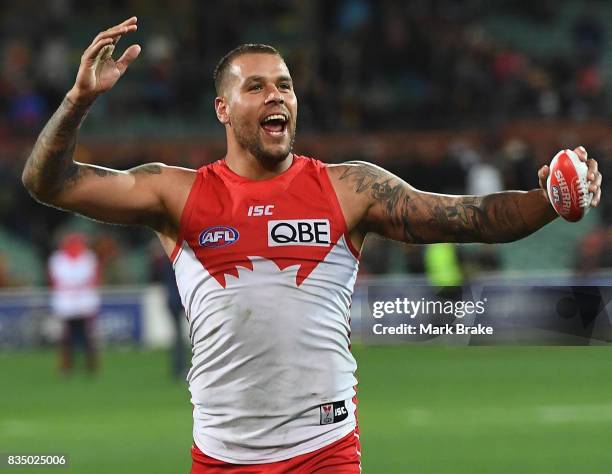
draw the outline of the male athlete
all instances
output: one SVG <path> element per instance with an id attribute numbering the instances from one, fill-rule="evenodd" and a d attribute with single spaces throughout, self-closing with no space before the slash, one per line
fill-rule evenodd
<path id="1" fill-rule="evenodd" d="M 224 56 L 215 72 L 215 112 L 227 132 L 227 156 L 197 171 L 151 163 L 123 172 L 72 161 L 79 127 L 96 97 L 112 87 L 141 50 L 132 44 L 117 61 L 110 57 L 119 38 L 137 29 L 136 17 L 100 33 L 83 53 L 75 84 L 38 138 L 23 172 L 23 183 L 37 199 L 47 204 L 106 222 L 147 226 L 154 230 L 172 261 L 190 329 L 194 360 L 188 377 L 194 410 L 192 473 L 283 473 L 354 474 L 360 471 L 359 437 L 355 415 L 355 361 L 349 350 L 349 308 L 357 271 L 359 250 L 368 231 L 408 243 L 455 242 L 508 242 L 527 236 L 556 217 L 543 189 L 548 167 L 539 169 L 540 189 L 525 192 L 511 191 L 484 196 L 451 196 L 421 192 L 377 166 L 360 162 L 332 165 L 292 153 L 297 117 L 297 101 L 288 67 L 275 49 L 262 45 L 244 45 Z M 593 207 L 599 203 L 601 178 L 596 162 L 590 158 L 588 175 Z M 575 151 L 587 162 L 587 152 L 581 147 Z"/>

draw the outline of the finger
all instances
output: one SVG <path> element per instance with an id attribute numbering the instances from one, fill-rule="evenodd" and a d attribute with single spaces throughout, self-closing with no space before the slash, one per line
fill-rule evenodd
<path id="1" fill-rule="evenodd" d="M 591 201 L 591 207 L 597 207 L 600 201 L 601 195 L 601 189 L 598 189 L 597 192 Z"/>
<path id="2" fill-rule="evenodd" d="M 130 18 L 119 24 L 109 28 L 99 33 L 94 39 L 91 44 L 92 45 L 99 40 L 106 37 L 118 34 L 123 33 L 134 31 L 137 29 L 137 17 L 134 16 Z"/>
<path id="3" fill-rule="evenodd" d="M 104 47 L 113 46 L 113 38 L 107 38 L 99 41 L 95 44 L 87 49 L 82 56 L 82 60 L 86 62 L 94 62 Z"/>
<path id="4" fill-rule="evenodd" d="M 141 47 L 135 44 L 128 47 L 121 57 L 116 62 L 116 66 L 119 70 L 122 75 L 129 65 L 137 58 L 141 51 Z"/>
<path id="5" fill-rule="evenodd" d="M 596 176 L 594 181 L 589 185 L 589 192 L 594 193 L 601 187 L 601 173 L 597 173 L 597 176 Z"/>
<path id="6" fill-rule="evenodd" d="M 134 16 L 118 24 L 108 28 L 100 33 L 99 32 L 100 35 L 109 32 L 121 30 L 126 28 L 131 29 L 132 29 L 137 26 L 137 17 Z"/>
<path id="7" fill-rule="evenodd" d="M 588 187 L 588 191 L 592 193 L 595 193 L 601 185 L 602 179 L 601 173 L 598 172 L 594 180 L 590 183 Z"/>
<path id="8" fill-rule="evenodd" d="M 544 189 L 546 188 L 546 179 L 549 173 L 549 169 L 548 165 L 543 165 L 538 171 L 538 175 L 540 187 Z"/>
<path id="9" fill-rule="evenodd" d="M 597 161 L 593 159 L 589 159 L 587 162 L 588 168 L 587 176 L 587 180 L 592 181 L 594 180 L 598 172 L 598 165 Z"/>
<path id="10" fill-rule="evenodd" d="M 126 25 L 136 24 L 138 20 L 136 16 L 133 16 L 125 20 L 121 23 L 118 25 L 128 26 Z"/>
<path id="11" fill-rule="evenodd" d="M 586 162 L 588 157 L 588 154 L 586 150 L 583 146 L 580 146 L 576 148 L 575 147 L 574 151 L 578 156 L 581 161 Z"/>
<path id="12" fill-rule="evenodd" d="M 102 39 L 109 38 L 109 37 L 114 39 L 121 36 L 121 35 L 133 32 L 137 30 L 137 25 L 135 24 L 133 25 L 123 26 L 119 25 L 115 27 L 111 28 L 100 33 L 94 38 L 91 45 L 95 44 L 98 41 Z"/>

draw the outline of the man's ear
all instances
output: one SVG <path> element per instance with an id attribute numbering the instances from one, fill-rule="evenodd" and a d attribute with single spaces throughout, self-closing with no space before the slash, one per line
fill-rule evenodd
<path id="1" fill-rule="evenodd" d="M 225 125 L 230 123 L 229 113 L 227 101 L 226 101 L 225 97 L 216 97 L 214 103 L 216 114 L 218 119 L 221 123 Z"/>

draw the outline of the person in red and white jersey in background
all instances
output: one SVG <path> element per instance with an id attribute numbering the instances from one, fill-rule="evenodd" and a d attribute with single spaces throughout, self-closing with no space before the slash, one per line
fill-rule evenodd
<path id="1" fill-rule="evenodd" d="M 529 235 L 557 217 L 544 190 L 548 167 L 539 169 L 540 188 L 528 192 L 510 191 L 482 196 L 452 196 L 422 192 L 378 166 L 362 162 L 329 165 L 315 159 L 293 153 L 298 107 L 290 72 L 278 50 L 266 45 L 241 45 L 222 58 L 215 71 L 215 113 L 226 132 L 227 152 L 224 158 L 195 171 L 156 163 L 121 171 L 75 162 L 72 158 L 79 128 L 96 97 L 110 89 L 140 53 L 139 45 L 130 45 L 116 61 L 111 56 L 119 38 L 138 29 L 135 17 L 98 34 L 82 56 L 76 82 L 41 133 L 27 161 L 22 182 L 38 201 L 106 222 L 146 226 L 155 231 L 174 266 L 178 287 L 188 320 L 194 356 L 188 378 L 193 406 L 192 474 L 234 473 L 355 474 L 360 472 L 360 450 L 356 414 L 356 363 L 350 351 L 350 306 L 362 243 L 370 231 L 406 243 L 461 242 L 509 242 Z M 590 159 L 588 178 L 593 207 L 599 203 L 601 177 L 595 160 Z M 587 161 L 586 149 L 575 149 L 583 161 Z"/>
<path id="2" fill-rule="evenodd" d="M 71 373 L 74 363 L 75 348 L 80 345 L 84 348 L 87 370 L 92 374 L 98 369 L 98 363 L 94 332 L 94 323 L 100 307 L 100 296 L 98 292 L 98 264 L 96 255 L 87 246 L 85 238 L 82 234 L 72 233 L 65 236 L 62 241 L 59 249 L 51 254 L 48 264 L 48 270 L 51 286 L 51 306 L 53 314 L 62 321 L 63 327 L 60 345 L 60 369 L 63 374 Z"/>

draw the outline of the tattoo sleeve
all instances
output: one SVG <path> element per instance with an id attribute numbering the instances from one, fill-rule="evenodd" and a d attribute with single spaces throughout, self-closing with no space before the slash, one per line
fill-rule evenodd
<path id="1" fill-rule="evenodd" d="M 365 219 L 367 228 L 390 238 L 410 243 L 457 242 L 475 242 L 494 243 L 514 241 L 531 234 L 556 217 L 543 191 L 537 190 L 527 192 L 510 191 L 482 196 L 454 196 L 429 193 L 418 191 L 400 179 L 380 168 L 366 163 L 348 164 L 338 179 L 348 181 L 356 194 L 367 194 L 369 206 Z"/>
<path id="2" fill-rule="evenodd" d="M 78 131 L 89 109 L 89 106 L 77 106 L 65 98 L 47 123 L 40 134 L 26 163 L 22 177 L 23 183 L 30 192 L 38 197 L 54 196 L 62 187 L 78 180 L 81 173 L 79 166 L 72 159 L 76 143 Z"/>

